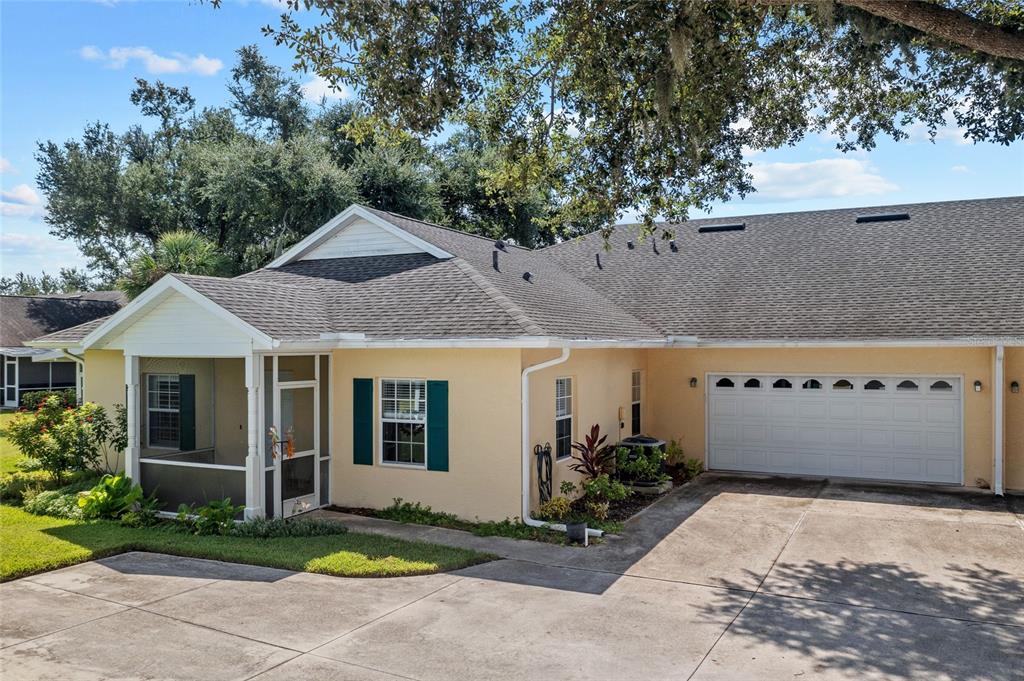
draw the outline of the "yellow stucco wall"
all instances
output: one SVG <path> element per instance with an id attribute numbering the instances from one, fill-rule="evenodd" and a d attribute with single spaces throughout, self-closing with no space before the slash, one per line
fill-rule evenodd
<path id="1" fill-rule="evenodd" d="M 679 439 L 688 457 L 705 457 L 704 373 L 729 372 L 772 373 L 931 374 L 962 375 L 965 383 L 964 401 L 965 485 L 973 486 L 978 478 L 991 483 L 993 472 L 992 348 L 856 348 L 662 349 L 649 351 L 648 366 L 652 434 L 665 439 Z M 969 388 L 975 380 L 981 380 L 986 388 L 978 394 Z M 698 388 L 689 388 L 690 377 L 698 377 Z"/>
<path id="2" fill-rule="evenodd" d="M 519 391 L 519 351 L 498 349 L 378 350 L 340 350 L 333 353 L 333 405 L 331 502 L 344 506 L 385 507 L 396 497 L 419 502 L 470 519 L 502 519 L 519 515 L 521 502 Z M 446 379 L 449 383 L 449 472 L 440 472 L 380 465 L 380 390 L 378 378 Z M 357 465 L 352 463 L 353 378 L 374 378 L 375 449 L 373 466 Z"/>
<path id="3" fill-rule="evenodd" d="M 630 435 L 631 378 L 634 370 L 641 370 L 645 390 L 641 400 L 641 431 L 650 432 L 648 416 L 651 412 L 647 398 L 647 351 L 624 349 L 574 349 L 565 363 L 535 372 L 530 375 L 530 451 L 536 445 L 550 442 L 554 448 L 555 432 L 555 378 L 573 377 L 573 441 L 582 441 L 593 424 L 599 424 L 610 444 Z M 570 459 L 554 460 L 552 469 L 553 493 L 557 496 L 561 480 L 577 481 L 581 476 L 569 468 Z M 561 350 L 525 350 L 522 354 L 522 367 L 525 368 L 559 356 Z M 536 508 L 538 497 L 535 462 L 531 456 L 531 507 Z M 620 407 L 624 418 L 619 421 Z"/>
<path id="4" fill-rule="evenodd" d="M 1004 380 L 1005 416 L 1005 460 L 1006 470 L 1005 485 L 1007 489 L 1024 491 L 1024 347 L 1012 347 L 1005 350 Z M 1021 385 L 1021 391 L 1015 394 L 1010 392 L 1009 385 L 1015 380 Z"/>
<path id="5" fill-rule="evenodd" d="M 124 358 L 121 350 L 89 350 L 84 353 L 83 400 L 96 403 L 104 407 L 110 418 L 114 418 L 116 405 L 125 403 Z M 112 453 L 106 465 L 112 470 L 123 470 L 123 452 L 116 455 L 116 462 Z"/>

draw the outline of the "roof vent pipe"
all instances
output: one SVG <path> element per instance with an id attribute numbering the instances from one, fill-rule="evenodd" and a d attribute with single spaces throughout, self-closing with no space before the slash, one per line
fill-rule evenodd
<path id="1" fill-rule="evenodd" d="M 677 244 L 675 240 L 670 240 L 669 242 L 670 250 L 673 252 L 678 252 L 678 248 Z"/>
<path id="2" fill-rule="evenodd" d="M 631 239 L 630 241 L 627 241 L 627 247 L 629 250 L 633 250 L 634 248 L 634 243 Z"/>
<path id="3" fill-rule="evenodd" d="M 528 271 L 527 271 L 523 273 L 523 279 L 529 282 L 532 280 L 532 273 Z"/>
<path id="4" fill-rule="evenodd" d="M 494 270 L 499 271 L 499 260 L 498 262 L 499 255 L 499 251 L 496 249 L 492 251 L 492 265 Z"/>
<path id="5" fill-rule="evenodd" d="M 494 246 L 496 249 L 504 251 L 506 247 L 506 245 L 504 241 L 500 239 L 499 239 L 495 241 Z"/>
<path id="6" fill-rule="evenodd" d="M 603 269 L 601 260 L 601 256 L 599 252 L 595 254 L 596 265 L 598 269 Z"/>

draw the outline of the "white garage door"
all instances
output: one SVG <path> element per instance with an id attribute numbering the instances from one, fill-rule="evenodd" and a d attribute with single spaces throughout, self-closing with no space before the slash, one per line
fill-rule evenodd
<path id="1" fill-rule="evenodd" d="M 719 374 L 708 376 L 708 460 L 710 469 L 958 484 L 962 482 L 961 389 L 960 378 L 923 376 L 761 375 Z"/>

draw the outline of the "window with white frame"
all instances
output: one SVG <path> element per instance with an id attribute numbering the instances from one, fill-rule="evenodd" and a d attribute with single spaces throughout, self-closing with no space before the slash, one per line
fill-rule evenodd
<path id="1" fill-rule="evenodd" d="M 638 370 L 632 371 L 631 386 L 631 435 L 637 435 L 641 433 L 641 410 L 642 388 L 642 373 Z"/>
<path id="2" fill-rule="evenodd" d="M 425 436 L 427 420 L 426 389 L 426 381 L 413 379 L 381 379 L 382 463 L 418 466 L 426 466 L 426 440 Z"/>
<path id="3" fill-rule="evenodd" d="M 175 374 L 150 374 L 147 378 L 147 425 L 148 445 L 154 447 L 178 447 L 180 440 L 180 393 L 179 376 Z"/>
<path id="4" fill-rule="evenodd" d="M 572 401 L 572 378 L 556 378 L 555 450 L 557 459 L 569 457 L 571 453 L 573 408 Z"/>

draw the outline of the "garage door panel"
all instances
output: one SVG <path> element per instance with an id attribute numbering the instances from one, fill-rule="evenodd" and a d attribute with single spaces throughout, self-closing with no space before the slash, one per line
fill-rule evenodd
<path id="1" fill-rule="evenodd" d="M 736 387 L 724 394 L 714 388 L 709 398 L 709 467 L 716 469 L 837 476 L 904 481 L 960 483 L 962 467 L 961 398 L 958 379 L 926 377 L 775 376 L 761 379 L 759 388 L 743 388 L 750 376 L 730 376 Z M 788 390 L 763 388 L 778 379 L 787 379 L 794 387 Z M 813 390 L 801 388 L 810 377 L 820 381 L 823 389 Z M 866 390 L 875 380 L 886 386 L 884 390 Z M 831 387 L 849 381 L 854 388 L 839 390 Z M 930 386 L 948 384 L 953 389 L 932 391 Z M 708 383 L 713 386 L 720 376 L 711 376 Z"/>
<path id="2" fill-rule="evenodd" d="M 829 418 L 838 421 L 856 421 L 859 416 L 858 403 L 848 399 L 835 399 L 830 402 L 829 407 Z"/>

